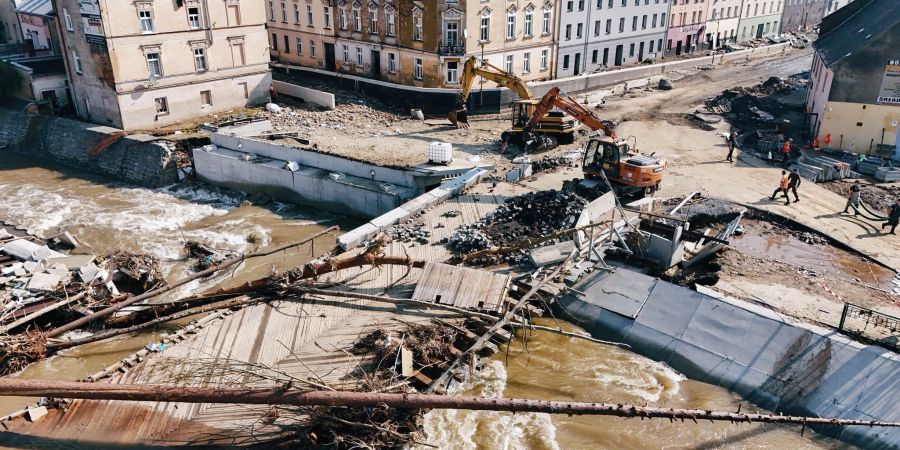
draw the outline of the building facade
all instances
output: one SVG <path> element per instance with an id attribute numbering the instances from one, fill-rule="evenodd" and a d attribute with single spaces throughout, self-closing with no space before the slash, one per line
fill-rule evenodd
<path id="1" fill-rule="evenodd" d="M 738 42 L 748 41 L 754 39 L 760 39 L 780 34 L 780 25 L 784 0 L 743 0 L 743 6 L 744 10 L 739 23 L 739 29 Z"/>
<path id="2" fill-rule="evenodd" d="M 900 67 L 900 3 L 893 0 L 871 0 L 846 17 L 825 18 L 821 25 L 822 33 L 814 44 L 815 50 L 806 97 L 807 124 L 811 134 L 818 138 L 820 147 L 867 153 L 881 145 L 894 146 L 896 158 L 900 156 Z M 867 31 L 863 38 L 859 34 L 860 29 Z"/>
<path id="3" fill-rule="evenodd" d="M 666 40 L 666 55 L 680 55 L 684 53 L 691 53 L 701 48 L 704 37 L 707 31 L 707 14 L 710 0 L 672 0 L 670 12 L 671 17 Z"/>
<path id="4" fill-rule="evenodd" d="M 265 0 L 270 53 L 273 59 L 283 62 L 317 68 L 334 70 L 335 25 L 334 18 L 335 2 L 328 0 Z M 330 57 L 326 59 L 326 51 Z"/>
<path id="5" fill-rule="evenodd" d="M 129 130 L 149 129 L 174 124 L 197 117 L 264 102 L 268 99 L 271 78 L 268 67 L 265 9 L 260 0 L 141 0 L 127 1 L 99 0 L 54 0 L 55 9 L 60 18 L 60 34 L 77 114 L 81 119 Z"/>
<path id="6" fill-rule="evenodd" d="M 18 44 L 22 42 L 22 37 L 18 23 L 15 0 L 0 0 L 0 44 Z"/>
<path id="7" fill-rule="evenodd" d="M 742 0 L 706 0 L 710 3 L 707 11 L 706 26 L 705 45 L 707 49 L 719 48 L 723 45 L 737 41 L 738 29 L 742 7 Z"/>
<path id="8" fill-rule="evenodd" d="M 51 0 L 16 0 L 16 13 L 23 40 L 25 53 L 33 55 L 52 55 L 58 53 L 58 29 L 56 25 L 56 19 L 52 5 Z"/>
<path id="9" fill-rule="evenodd" d="M 819 24 L 824 16 L 826 7 L 826 0 L 785 0 L 784 9 L 782 17 L 782 32 L 793 32 L 813 30 Z"/>
<path id="10" fill-rule="evenodd" d="M 560 5 L 560 13 L 556 78 L 562 78 L 596 70 L 605 66 L 609 67 L 642 62 L 647 59 L 656 59 L 662 56 L 667 27 L 669 23 L 669 0 L 589 0 L 585 1 L 563 1 Z"/>

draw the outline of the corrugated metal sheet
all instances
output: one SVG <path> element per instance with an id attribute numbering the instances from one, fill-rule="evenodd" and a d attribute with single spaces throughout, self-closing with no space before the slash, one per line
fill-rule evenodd
<path id="1" fill-rule="evenodd" d="M 423 274 L 413 294 L 413 299 L 430 302 L 435 302 L 460 308 L 473 309 L 483 309 L 499 312 L 503 306 L 503 303 L 510 280 L 508 275 L 432 262 L 428 262 L 425 267 Z"/>
<path id="2" fill-rule="evenodd" d="M 53 14 L 53 8 L 50 0 L 20 0 L 16 2 L 16 11 L 24 14 L 45 16 Z"/>

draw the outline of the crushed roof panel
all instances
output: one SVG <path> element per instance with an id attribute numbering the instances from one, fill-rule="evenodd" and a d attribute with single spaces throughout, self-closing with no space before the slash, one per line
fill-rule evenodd
<path id="1" fill-rule="evenodd" d="M 821 56 L 826 66 L 832 66 L 844 58 L 851 55 L 870 42 L 900 23 L 900 1 L 894 0 L 872 0 L 845 21 L 829 32 L 819 37 L 814 46 Z"/>

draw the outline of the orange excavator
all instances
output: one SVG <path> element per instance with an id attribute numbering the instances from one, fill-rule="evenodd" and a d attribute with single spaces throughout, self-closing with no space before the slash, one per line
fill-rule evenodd
<path id="1" fill-rule="evenodd" d="M 631 148 L 626 140 L 619 139 L 614 130 L 615 123 L 602 120 L 571 97 L 563 96 L 558 88 L 553 87 L 537 104 L 520 131 L 516 131 L 514 118 L 514 129 L 506 132 L 507 139 L 515 138 L 521 142 L 532 142 L 539 139 L 533 135 L 532 130 L 543 118 L 555 109 L 570 115 L 592 130 L 604 132 L 604 136 L 591 137 L 587 143 L 582 164 L 584 179 L 578 183 L 577 189 L 594 197 L 608 190 L 603 177 L 607 179 L 618 195 L 650 195 L 659 189 L 667 166 L 666 161 L 647 155 L 640 154 L 636 148 Z"/>

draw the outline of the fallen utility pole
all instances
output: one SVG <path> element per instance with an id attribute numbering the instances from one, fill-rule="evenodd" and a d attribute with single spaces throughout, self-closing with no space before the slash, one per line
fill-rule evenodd
<path id="1" fill-rule="evenodd" d="M 651 407 L 623 404 L 534 400 L 528 399 L 449 396 L 432 394 L 382 393 L 338 391 L 301 391 L 278 388 L 222 388 L 69 382 L 0 378 L 0 396 L 74 398 L 80 399 L 167 402 L 256 404 L 277 405 L 366 407 L 383 406 L 407 409 L 449 409 L 545 413 L 575 415 L 595 415 L 653 419 L 726 421 L 735 423 L 744 422 L 795 423 L 806 425 L 815 425 L 900 427 L 900 422 L 760 414 L 691 409 Z"/>
<path id="2" fill-rule="evenodd" d="M 250 258 L 266 256 L 294 247 L 304 244 L 339 228 L 336 226 L 332 226 L 303 240 L 283 245 L 270 250 L 262 251 L 236 257 L 185 278 L 179 280 L 163 288 L 156 289 L 112 305 L 102 310 L 51 330 L 45 334 L 45 338 L 53 338 L 88 324 L 94 321 L 110 315 L 123 308 L 138 302 L 163 294 L 194 280 L 208 276 L 218 271 L 232 266 Z"/>

